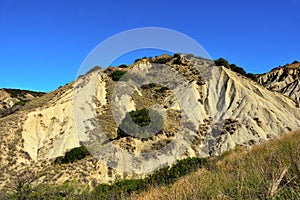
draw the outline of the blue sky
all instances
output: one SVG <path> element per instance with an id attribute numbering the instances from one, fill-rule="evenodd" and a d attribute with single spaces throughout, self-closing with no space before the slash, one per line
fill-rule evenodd
<path id="1" fill-rule="evenodd" d="M 175 0 L 171 1 L 157 0 L 148 1 L 124 0 L 99 1 L 95 0 L 60 0 L 27 1 L 17 0 L 0 0 L 0 88 L 4 87 L 36 90 L 43 91 L 50 91 L 75 79 L 79 68 L 81 64 L 92 49 L 107 38 L 126 30 L 141 27 L 162 27 L 172 29 L 183 33 L 193 38 L 203 46 L 213 59 L 223 57 L 242 67 L 248 72 L 260 73 L 269 71 L 271 68 L 291 62 L 295 60 L 300 60 L 300 17 L 299 12 L 300 0 L 217 0 L 189 0 L 183 1 Z M 153 52 L 147 52 L 145 56 L 153 55 Z M 123 62 L 130 62 L 128 56 Z"/>

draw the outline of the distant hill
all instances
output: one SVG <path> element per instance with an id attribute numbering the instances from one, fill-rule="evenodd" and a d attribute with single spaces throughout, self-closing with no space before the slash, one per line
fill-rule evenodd
<path id="1" fill-rule="evenodd" d="M 295 61 L 291 64 L 288 64 L 282 67 L 278 67 L 273 69 L 269 72 L 258 76 L 258 81 L 265 87 L 273 91 L 276 91 L 297 101 L 300 102 L 300 62 Z"/>
<path id="2" fill-rule="evenodd" d="M 0 117 L 2 117 L 4 116 L 12 113 L 19 109 L 20 107 L 25 105 L 28 102 L 45 94 L 44 92 L 38 92 L 26 90 L 14 89 L 2 88 L 4 89 L 0 89 Z"/>

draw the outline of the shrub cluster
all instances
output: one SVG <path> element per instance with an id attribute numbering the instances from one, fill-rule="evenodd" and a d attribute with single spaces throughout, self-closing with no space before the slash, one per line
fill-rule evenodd
<path id="1" fill-rule="evenodd" d="M 117 70 L 115 71 L 111 74 L 111 77 L 114 82 L 115 81 L 119 81 L 122 77 L 122 76 L 126 74 L 126 72 L 118 70 Z M 125 79 L 124 79 L 122 80 L 127 80 Z"/>
<path id="2" fill-rule="evenodd" d="M 26 94 L 30 94 L 35 97 L 39 97 L 45 94 L 44 92 L 37 92 L 26 90 L 14 89 L 10 89 L 4 88 L 4 90 L 8 93 L 9 93 L 12 98 L 24 99 L 26 98 Z"/>
<path id="3" fill-rule="evenodd" d="M 165 64 L 171 60 L 171 58 L 157 58 L 153 60 L 153 63 L 164 64 Z"/>
<path id="4" fill-rule="evenodd" d="M 129 67 L 125 64 L 122 64 L 117 67 L 119 68 L 125 68 Z"/>
<path id="5" fill-rule="evenodd" d="M 79 146 L 81 147 L 74 148 L 71 150 L 65 153 L 65 155 L 60 157 L 57 157 L 54 162 L 56 164 L 63 164 L 72 163 L 78 160 L 80 160 L 90 155 L 89 151 L 83 146 Z"/>
<path id="6" fill-rule="evenodd" d="M 151 137 L 158 133 L 162 130 L 164 124 L 164 120 L 162 116 L 160 115 L 158 111 L 153 110 L 149 110 L 145 108 L 142 108 L 144 109 L 132 111 L 127 113 L 125 117 L 122 121 L 118 129 L 118 138 L 129 136 L 132 136 L 138 138 L 146 138 Z M 153 121 L 153 123 L 150 122 Z"/>
<path id="7" fill-rule="evenodd" d="M 175 164 L 171 167 L 166 167 L 154 172 L 154 173 L 143 179 L 136 179 L 124 180 L 118 181 L 110 185 L 108 184 L 101 184 L 97 186 L 93 192 L 93 195 L 98 197 L 101 199 L 119 199 L 122 197 L 129 197 L 134 192 L 139 192 L 144 191 L 154 186 L 163 186 L 171 184 L 177 181 L 181 177 L 191 173 L 202 167 L 206 167 L 208 163 L 208 158 L 188 158 L 186 159 L 180 160 Z"/>
<path id="8" fill-rule="evenodd" d="M 256 76 L 252 73 L 247 73 L 243 68 L 238 66 L 234 64 L 230 64 L 227 60 L 223 58 L 220 58 L 214 61 L 216 66 L 223 66 L 229 69 L 242 75 L 255 81 L 257 81 L 257 76 Z"/>

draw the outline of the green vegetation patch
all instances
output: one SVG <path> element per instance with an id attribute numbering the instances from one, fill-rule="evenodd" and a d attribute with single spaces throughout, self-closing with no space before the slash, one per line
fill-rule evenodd
<path id="1" fill-rule="evenodd" d="M 125 64 L 122 64 L 117 67 L 119 68 L 125 68 L 129 67 Z"/>
<path id="2" fill-rule="evenodd" d="M 117 181 L 111 184 L 98 184 L 92 191 L 90 188 L 74 184 L 68 181 L 60 185 L 53 185 L 41 184 L 33 186 L 29 184 L 21 184 L 16 187 L 14 192 L 8 193 L 6 191 L 2 193 L 0 191 L 0 199 L 22 199 L 26 200 L 37 199 L 112 199 L 110 200 L 123 199 L 127 198 L 131 199 L 132 195 L 145 191 L 155 186 L 161 186 L 171 184 L 177 181 L 181 177 L 185 175 L 196 171 L 202 167 L 206 167 L 209 159 L 203 158 L 188 158 L 178 161 L 172 166 L 163 168 L 146 177 L 142 179 L 129 179 Z"/>
<path id="3" fill-rule="evenodd" d="M 26 98 L 26 94 L 30 94 L 35 97 L 39 97 L 45 94 L 44 92 L 37 92 L 26 90 L 14 89 L 10 89 L 4 88 L 4 90 L 8 93 L 9 93 L 12 98 L 24 99 Z"/>
<path id="4" fill-rule="evenodd" d="M 111 75 L 112 80 L 115 81 L 119 81 L 122 77 L 122 76 L 126 74 L 126 72 L 118 70 L 116 71 L 114 71 Z M 124 78 L 122 79 L 126 81 L 128 79 L 124 79 Z"/>
<path id="5" fill-rule="evenodd" d="M 177 181 L 181 177 L 193 172 L 194 172 L 200 168 L 207 166 L 208 162 L 208 158 L 189 158 L 180 160 L 171 167 L 166 167 L 154 172 L 154 173 L 143 179 L 134 179 L 124 180 L 118 181 L 112 184 L 101 184 L 97 186 L 93 192 L 93 195 L 98 197 L 101 199 L 120 199 L 123 197 L 129 197 L 133 193 L 138 193 L 146 190 L 154 186 L 163 186 L 171 184 Z"/>
<path id="6" fill-rule="evenodd" d="M 258 81 L 257 76 L 251 73 L 247 73 L 243 68 L 238 66 L 235 64 L 230 64 L 227 60 L 223 58 L 220 58 L 214 61 L 216 66 L 223 66 L 227 68 L 232 70 L 233 71 L 246 77 L 255 81 Z"/>
<path id="7" fill-rule="evenodd" d="M 162 116 L 160 115 L 158 111 L 153 110 L 149 110 L 145 108 L 142 109 L 128 112 L 120 125 L 118 129 L 118 138 L 124 137 L 131 136 L 138 138 L 148 138 L 153 136 L 160 132 L 162 129 L 164 124 L 164 120 Z M 153 121 L 153 123 L 150 122 Z"/>
<path id="8" fill-rule="evenodd" d="M 60 157 L 57 157 L 54 162 L 56 164 L 63 164 L 72 163 L 78 160 L 80 160 L 90 155 L 89 151 L 87 150 L 85 146 L 79 146 L 81 147 L 74 148 L 71 150 L 65 153 L 65 155 Z"/>

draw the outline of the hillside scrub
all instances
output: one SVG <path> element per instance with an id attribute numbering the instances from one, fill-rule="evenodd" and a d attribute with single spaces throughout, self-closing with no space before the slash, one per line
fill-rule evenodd
<path id="1" fill-rule="evenodd" d="M 252 73 L 247 73 L 243 68 L 238 66 L 235 64 L 230 64 L 227 60 L 223 58 L 220 58 L 214 61 L 216 66 L 223 66 L 227 68 L 232 70 L 233 71 L 246 77 L 255 81 L 258 81 L 257 76 L 256 76 Z"/>
<path id="2" fill-rule="evenodd" d="M 12 98 L 22 99 L 26 99 L 26 95 L 29 94 L 30 94 L 34 97 L 39 97 L 45 94 L 44 92 L 38 92 L 26 90 L 14 89 L 10 89 L 4 88 L 4 90 L 8 93 L 9 93 Z"/>
<path id="3" fill-rule="evenodd" d="M 294 133 L 288 134 L 272 141 L 268 141 L 260 145 L 253 146 L 250 150 L 240 147 L 225 153 L 218 157 L 209 159 L 203 158 L 189 158 L 179 161 L 171 167 L 166 167 L 154 172 L 148 176 L 142 179 L 135 179 L 119 180 L 112 184 L 101 184 L 92 189 L 87 186 L 81 186 L 77 183 L 67 182 L 56 186 L 41 184 L 36 186 L 26 185 L 12 193 L 0 193 L 0 198 L 5 199 L 109 199 L 216 199 L 300 199 L 300 131 Z"/>
<path id="4" fill-rule="evenodd" d="M 189 158 L 178 161 L 172 167 L 165 167 L 157 171 L 142 179 L 128 179 L 116 181 L 112 184 L 99 184 L 93 190 L 88 186 L 83 186 L 71 181 L 68 181 L 60 185 L 52 185 L 42 184 L 34 186 L 27 184 L 22 184 L 22 188 L 16 186 L 16 190 L 12 193 L 7 194 L 0 192 L 0 198 L 9 199 L 46 199 L 109 199 L 113 200 L 118 199 L 128 199 L 135 194 L 140 193 L 149 189 L 154 186 L 165 186 L 176 182 L 181 177 L 187 174 L 194 172 L 200 168 L 207 166 L 208 159 L 204 158 Z"/>
<path id="5" fill-rule="evenodd" d="M 63 164 L 72 163 L 78 160 L 80 160 L 90 155 L 89 151 L 87 150 L 85 146 L 79 146 L 81 147 L 74 148 L 67 152 L 66 152 L 64 156 L 57 157 L 54 162 L 56 164 Z"/>
<path id="6" fill-rule="evenodd" d="M 215 160 L 215 164 L 206 169 L 201 169 L 196 172 L 182 178 L 170 187 L 154 187 L 150 190 L 134 197 L 138 199 L 146 199 L 150 198 L 157 199 L 231 199 L 300 199 L 300 131 L 297 132 L 287 135 L 279 139 L 267 142 L 261 145 L 254 146 L 251 150 L 246 150 L 241 148 L 225 153 L 219 158 Z"/>

